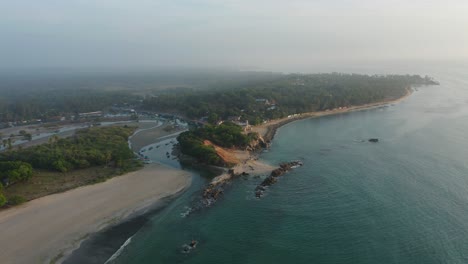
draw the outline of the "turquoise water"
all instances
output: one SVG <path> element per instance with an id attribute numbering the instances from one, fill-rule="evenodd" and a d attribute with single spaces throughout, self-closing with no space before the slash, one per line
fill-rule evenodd
<path id="1" fill-rule="evenodd" d="M 254 190 L 262 178 L 248 177 L 234 181 L 223 198 L 214 207 L 193 213 L 186 217 L 181 216 L 197 198 L 205 179 L 197 176 L 188 192 L 150 219 L 131 239 L 112 263 L 362 263 L 468 263 L 468 74 L 453 72 L 434 75 L 443 85 L 421 88 L 402 103 L 388 107 L 295 122 L 279 129 L 270 151 L 260 156 L 264 161 L 271 164 L 298 159 L 304 160 L 304 166 L 287 174 L 260 199 L 254 199 Z M 198 247 L 189 254 L 181 254 L 181 245 L 193 239 L 200 241 Z M 361 142 L 372 137 L 380 138 L 380 143 Z"/>

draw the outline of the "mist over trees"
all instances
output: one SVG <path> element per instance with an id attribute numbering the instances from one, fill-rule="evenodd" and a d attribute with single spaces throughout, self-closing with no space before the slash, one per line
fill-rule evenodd
<path id="1" fill-rule="evenodd" d="M 435 83 L 428 77 L 423 78 L 417 75 L 389 75 L 385 76 L 375 75 L 371 76 L 365 75 L 332 73 L 334 74 L 290 74 L 274 80 L 261 82 L 235 87 L 212 89 L 197 90 L 186 88 L 187 89 L 168 90 L 159 93 L 155 96 L 147 97 L 143 102 L 143 108 L 155 111 L 180 113 L 192 119 L 206 117 L 211 121 L 224 120 L 237 115 L 243 120 L 247 120 L 252 124 L 257 124 L 266 119 L 272 119 L 284 117 L 288 115 L 306 112 L 317 111 L 370 103 L 403 96 L 411 86 Z"/>
<path id="2" fill-rule="evenodd" d="M 87 112 L 109 110 L 113 105 L 138 107 L 145 95 L 152 95 L 169 89 L 177 91 L 189 88 L 195 90 L 205 89 L 234 88 L 253 83 L 277 79 L 282 75 L 278 73 L 260 72 L 196 71 L 189 71 L 180 70 L 176 71 L 163 71 L 135 73 L 131 72 L 113 73 L 83 73 L 51 72 L 32 74 L 0 74 L 0 118 L 0 122 L 24 121 L 34 119 L 40 119 L 44 121 L 57 116 L 64 116 L 71 117 L 81 112 Z"/>

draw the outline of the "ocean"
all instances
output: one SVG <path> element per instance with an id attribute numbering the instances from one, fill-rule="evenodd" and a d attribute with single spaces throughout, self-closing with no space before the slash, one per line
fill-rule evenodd
<path id="1" fill-rule="evenodd" d="M 194 172 L 193 183 L 187 192 L 156 212 L 148 215 L 128 232 L 118 238 L 118 247 L 108 251 L 107 255 L 89 262 L 122 264 L 127 263 L 224 263 L 327 263 L 334 264 L 361 263 L 398 264 L 468 263 L 468 72 L 463 69 L 426 72 L 440 82 L 440 86 L 421 87 L 401 103 L 373 109 L 293 122 L 278 130 L 270 150 L 259 157 L 262 161 L 274 165 L 285 161 L 302 160 L 305 165 L 286 174 L 259 199 L 255 198 L 254 189 L 263 179 L 259 177 L 249 176 L 234 180 L 222 198 L 213 207 L 186 214 L 199 197 L 202 187 L 210 178 Z M 97 255 L 113 238 L 109 236 L 81 255 Z M 196 248 L 189 253 L 183 253 L 182 246 L 193 239 L 199 242 Z M 367 142 L 368 138 L 379 138 L 378 143 Z M 113 233 L 121 233 L 118 228 Z"/>

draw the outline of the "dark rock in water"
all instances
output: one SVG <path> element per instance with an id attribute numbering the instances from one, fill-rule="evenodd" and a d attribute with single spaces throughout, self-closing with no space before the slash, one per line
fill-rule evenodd
<path id="1" fill-rule="evenodd" d="M 196 247 L 198 243 L 198 241 L 194 240 L 192 240 L 189 245 L 191 248 L 196 248 Z"/>
<path id="2" fill-rule="evenodd" d="M 284 169 L 281 167 L 272 171 L 270 176 L 275 177 L 281 176 L 281 175 L 285 173 L 285 169 Z"/>
<path id="3" fill-rule="evenodd" d="M 250 174 L 246 172 L 242 172 L 241 174 L 242 176 L 246 176 Z"/>
<path id="4" fill-rule="evenodd" d="M 203 207 L 209 207 L 215 203 L 222 195 L 224 192 L 224 188 L 227 183 L 228 182 L 224 181 L 223 182 L 215 184 L 209 184 L 204 190 L 202 196 L 202 203 Z"/>
<path id="5" fill-rule="evenodd" d="M 203 198 L 208 199 L 212 199 L 216 200 L 223 192 L 222 188 L 217 188 L 217 186 L 213 186 L 205 189 L 203 194 Z"/>
<path id="6" fill-rule="evenodd" d="M 264 191 L 259 190 L 255 192 L 255 197 L 257 198 L 261 198 L 262 195 L 263 197 L 263 193 Z"/>
<path id="7" fill-rule="evenodd" d="M 195 249 L 198 243 L 198 241 L 194 240 L 192 240 L 188 245 L 186 244 L 182 245 L 182 253 L 190 253 L 191 251 L 191 250 Z"/>
<path id="8" fill-rule="evenodd" d="M 380 142 L 379 141 L 379 139 L 377 138 L 372 138 L 367 141 L 374 143 Z"/>
<path id="9" fill-rule="evenodd" d="M 277 181 L 277 177 L 279 176 L 273 176 L 271 175 L 265 179 L 260 185 L 261 186 L 270 186 L 276 183 Z"/>
<path id="10" fill-rule="evenodd" d="M 260 185 L 256 187 L 256 190 L 261 191 L 265 191 L 266 190 L 265 186 Z"/>
<path id="11" fill-rule="evenodd" d="M 280 167 L 272 171 L 270 175 L 262 181 L 262 183 L 255 188 L 255 195 L 258 199 L 259 198 L 263 195 L 265 190 L 267 186 L 270 186 L 274 184 L 278 181 L 278 178 L 290 170 L 294 168 L 296 168 L 301 166 L 304 164 L 300 161 L 291 161 L 293 162 L 284 163 L 280 164 Z"/>

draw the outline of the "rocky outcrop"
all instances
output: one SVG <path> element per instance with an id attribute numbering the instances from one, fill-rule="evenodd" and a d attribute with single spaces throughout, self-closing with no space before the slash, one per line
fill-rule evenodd
<path id="1" fill-rule="evenodd" d="M 268 144 L 262 136 L 257 136 L 259 137 L 255 140 L 252 140 L 247 147 L 247 149 L 246 150 L 250 151 L 254 151 L 261 150 L 267 148 L 268 148 Z"/>
<path id="2" fill-rule="evenodd" d="M 292 169 L 303 165 L 304 164 L 300 161 L 291 161 L 293 162 L 289 162 L 280 164 L 280 167 L 276 169 L 271 172 L 270 176 L 269 176 L 256 187 L 255 192 L 255 196 L 258 198 L 262 197 L 268 186 L 270 186 L 276 183 L 277 183 L 279 177 L 283 175 Z"/>
<path id="3" fill-rule="evenodd" d="M 211 184 L 204 189 L 202 197 L 203 197 L 203 202 L 204 206 L 208 207 L 215 203 L 224 192 L 224 188 L 223 188 L 225 184 L 223 183 L 219 184 L 215 184 L 217 185 Z"/>
<path id="4" fill-rule="evenodd" d="M 187 212 L 183 213 L 184 218 L 185 217 L 196 211 L 206 208 L 210 207 L 214 204 L 224 195 L 225 191 L 233 180 L 238 177 L 250 175 L 246 172 L 238 173 L 236 174 L 233 169 L 229 169 L 219 176 L 213 179 L 203 190 L 201 195 L 201 199 L 196 201 L 196 203 L 191 206 Z M 271 186 L 277 182 L 279 177 L 283 175 L 292 169 L 303 165 L 301 161 L 291 161 L 293 162 L 282 163 L 278 168 L 273 170 L 270 174 L 261 184 L 256 187 L 255 192 L 256 197 L 260 198 L 266 190 L 268 186 Z"/>
<path id="5" fill-rule="evenodd" d="M 229 169 L 228 172 L 217 177 L 211 181 L 211 183 L 207 185 L 203 191 L 202 196 L 202 206 L 204 207 L 208 207 L 214 204 L 224 193 L 225 188 L 227 184 L 231 182 L 232 179 L 236 176 L 237 176 L 232 169 Z"/>

